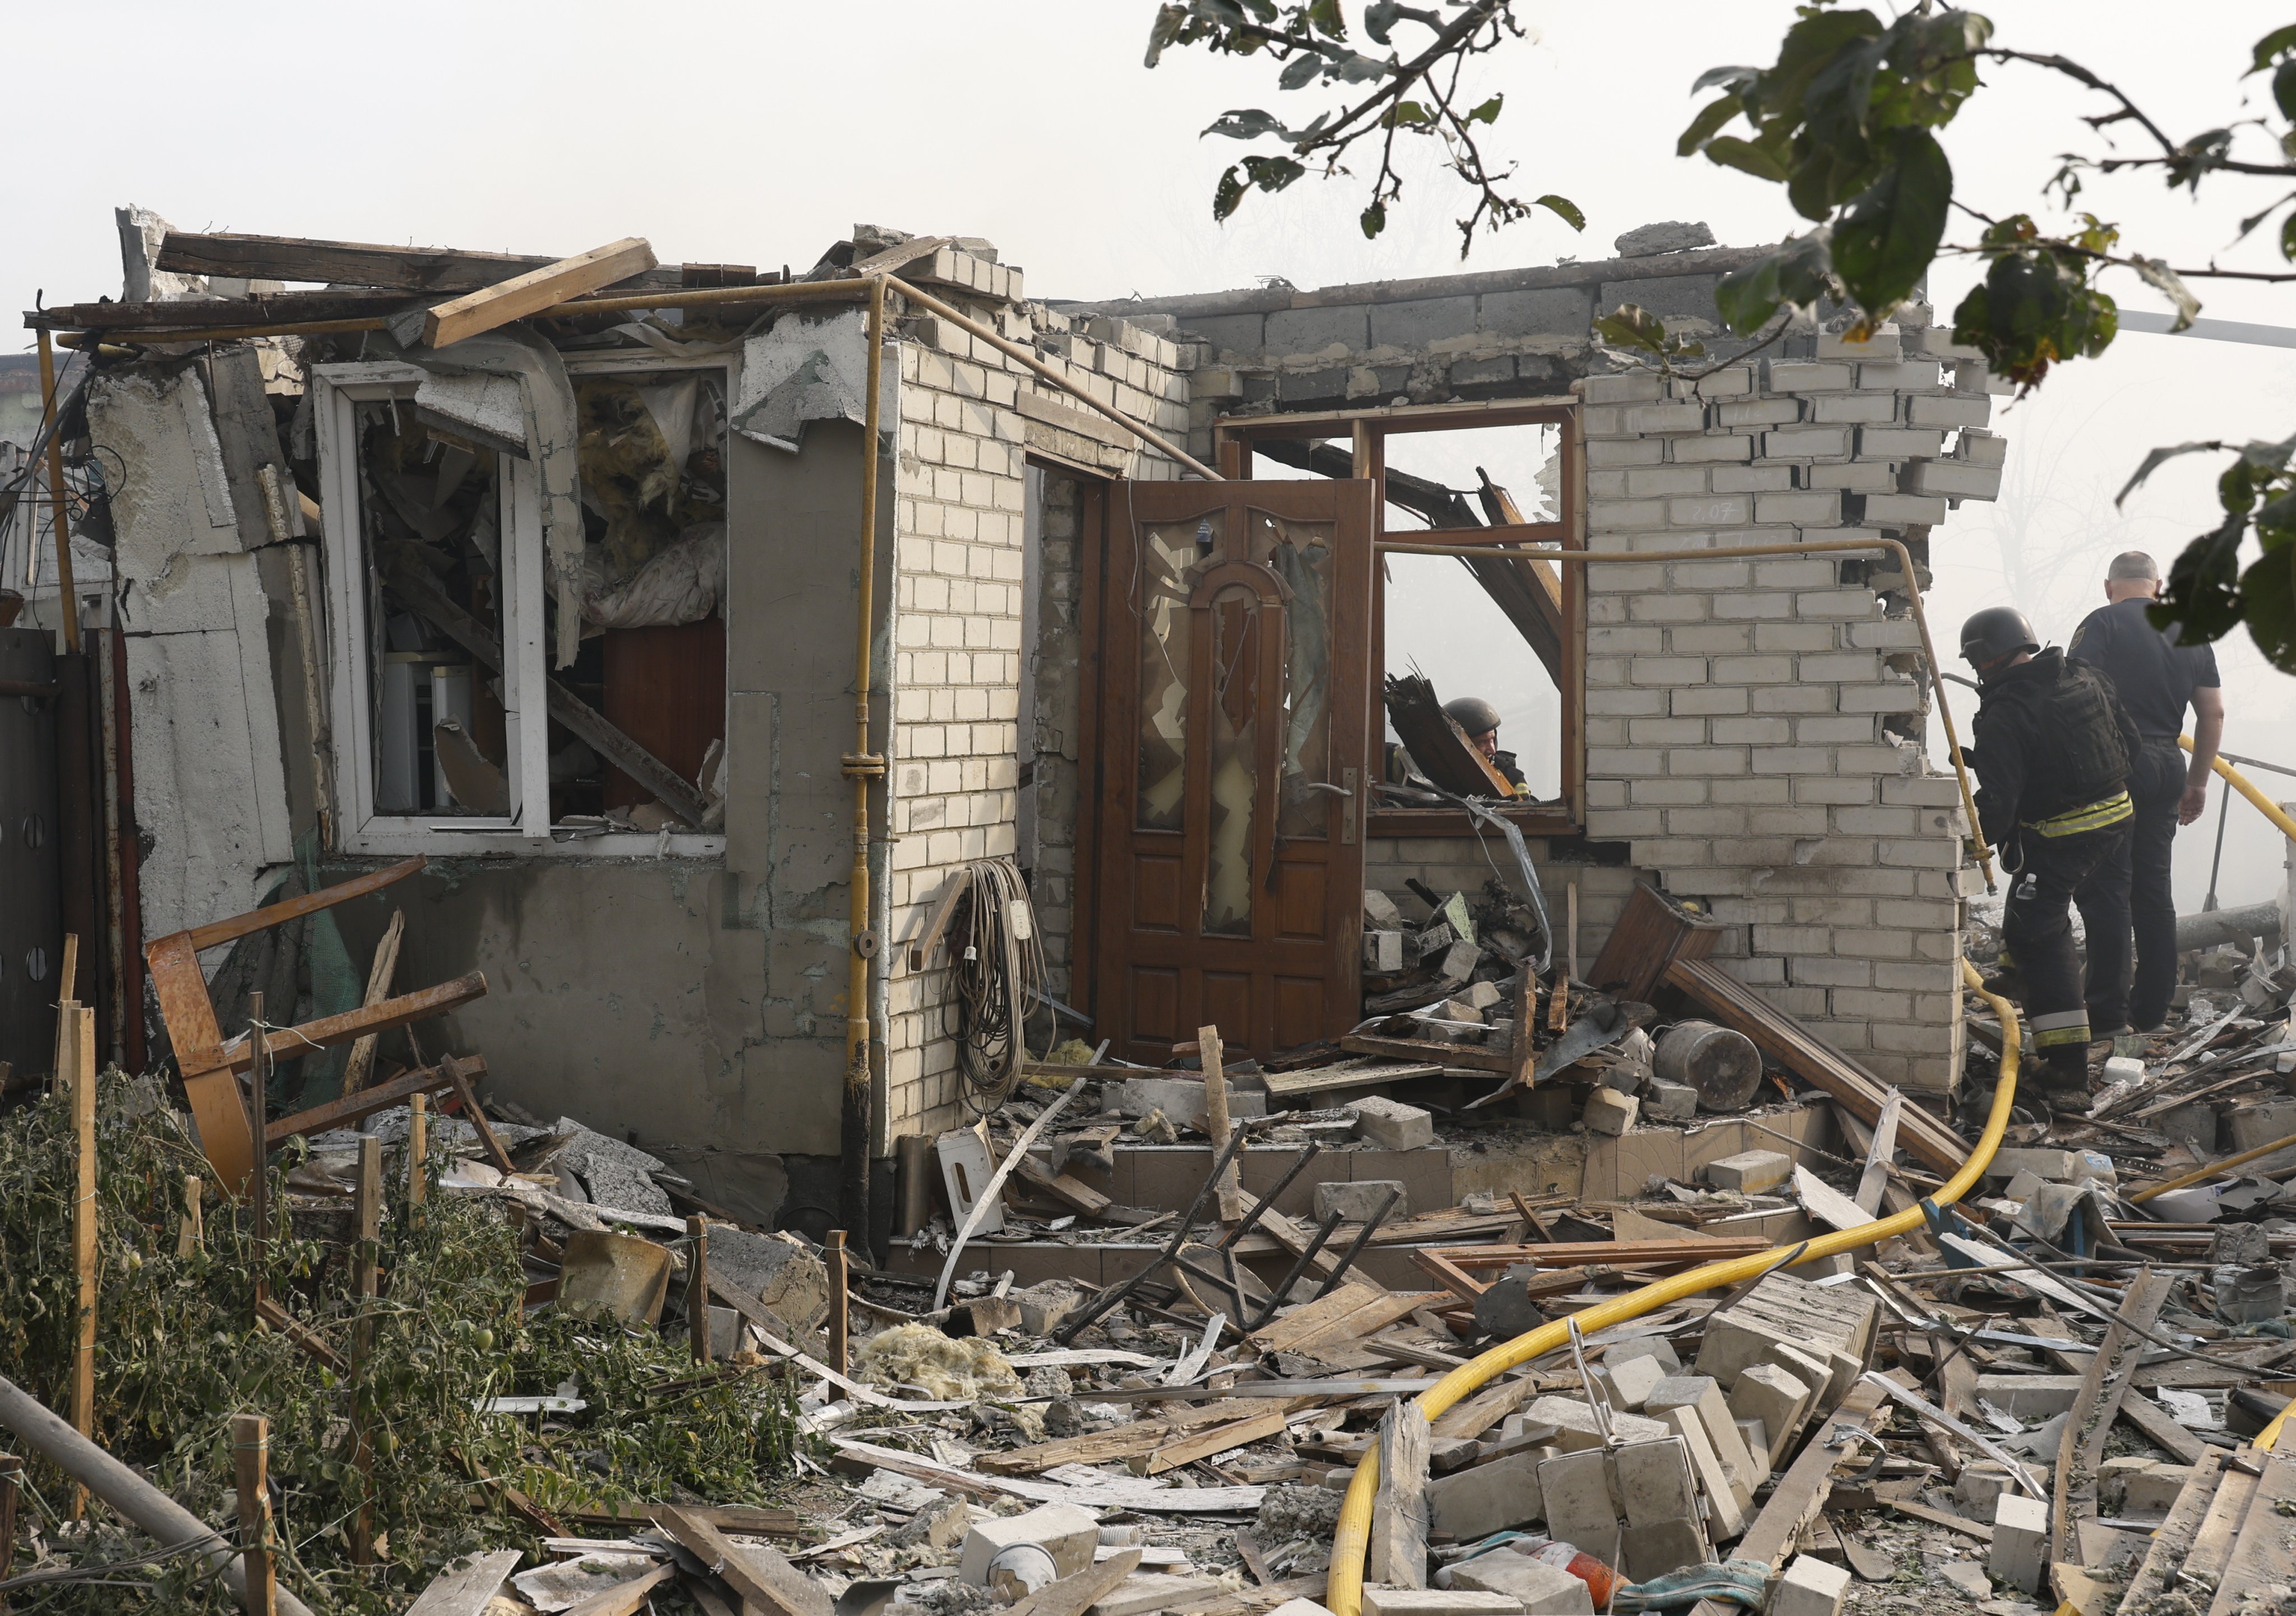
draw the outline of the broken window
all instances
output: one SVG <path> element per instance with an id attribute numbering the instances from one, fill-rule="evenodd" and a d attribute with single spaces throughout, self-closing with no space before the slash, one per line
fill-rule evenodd
<path id="1" fill-rule="evenodd" d="M 597 355 L 563 360 L 567 390 L 530 416 L 517 375 L 443 372 L 395 361 L 320 367 L 315 388 L 334 631 L 336 789 L 347 851 L 511 851 L 562 845 L 586 852 L 653 852 L 661 834 L 715 833 L 725 765 L 726 635 L 720 604 L 726 539 L 724 448 L 731 359 L 669 363 L 654 355 Z"/>
<path id="2" fill-rule="evenodd" d="M 1522 807 L 1544 806 L 1559 821 L 1573 820 L 1578 710 L 1574 657 L 1581 633 L 1578 578 L 1558 565 L 1527 556 L 1424 556 L 1397 548 L 1414 542 L 1452 544 L 1572 544 L 1578 493 L 1570 481 L 1567 405 L 1532 404 L 1374 411 L 1328 416 L 1258 417 L 1221 423 L 1223 435 L 1244 452 L 1226 469 L 1258 479 L 1369 477 L 1381 489 L 1374 673 L 1423 676 L 1444 703 L 1476 697 L 1497 710 L 1502 764 L 1522 777 Z M 1451 828 L 1423 817 L 1441 801 L 1412 788 L 1412 762 L 1390 724 L 1385 727 L 1385 755 L 1374 760 L 1390 833 Z"/>

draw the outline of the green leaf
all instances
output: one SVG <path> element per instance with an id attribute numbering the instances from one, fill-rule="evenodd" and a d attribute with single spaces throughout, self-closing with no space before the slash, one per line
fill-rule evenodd
<path id="1" fill-rule="evenodd" d="M 1832 233 L 1832 260 L 1834 270 L 1862 311 L 1878 319 L 1912 293 L 1929 269 L 1943 234 L 1952 195 L 1952 172 L 1943 147 L 1924 129 L 1906 129 L 1892 136 L 1892 163 L 1881 181 L 1853 202 Z"/>
<path id="2" fill-rule="evenodd" d="M 1285 134 L 1284 127 L 1281 121 L 1264 110 L 1256 109 L 1230 110 L 1201 133 L 1205 135 L 1218 135 L 1240 140 L 1255 139 L 1268 134 Z"/>
<path id="3" fill-rule="evenodd" d="M 1338 0 L 1311 0 L 1307 15 L 1316 29 L 1328 37 L 1338 39 L 1346 37 L 1346 22 Z"/>
<path id="4" fill-rule="evenodd" d="M 2152 472 L 2169 461 L 2189 453 L 2226 450 L 2229 445 L 2220 441 L 2210 440 L 2189 442 L 2173 446 L 2156 448 L 2150 453 L 2115 498 L 2116 510 L 2120 508 L 2128 495 L 2146 482 Z"/>
<path id="5" fill-rule="evenodd" d="M 1771 154 L 1750 142 L 1738 137 L 1717 136 L 1706 142 L 1703 151 L 1710 159 L 1723 166 L 1734 167 L 1759 178 L 1775 183 L 1786 183 L 1788 173 Z"/>
<path id="6" fill-rule="evenodd" d="M 1175 43 L 1191 14 L 1185 4 L 1166 4 L 1160 7 L 1152 24 L 1152 30 L 1144 65 L 1152 69 L 1158 66 L 1162 52 Z"/>
<path id="7" fill-rule="evenodd" d="M 1223 221 L 1234 214 L 1242 202 L 1248 189 L 1240 178 L 1238 166 L 1230 166 L 1223 174 L 1217 184 L 1213 204 L 1213 214 L 1216 221 Z"/>
<path id="8" fill-rule="evenodd" d="M 1576 231 L 1583 232 L 1586 227 L 1586 219 L 1582 210 L 1569 199 L 1554 194 L 1546 194 L 1535 199 L 1534 205 L 1546 208 L 1562 218 Z"/>
<path id="9" fill-rule="evenodd" d="M 2285 25 L 2266 35 L 2254 45 L 2251 72 L 2260 70 L 2278 57 L 2296 50 L 2296 25 Z"/>
<path id="10" fill-rule="evenodd" d="M 1667 333 L 1660 317 L 1636 305 L 1625 303 L 1608 315 L 1596 317 L 1593 329 L 1612 346 L 1644 351 L 1662 357 L 1667 350 Z"/>
<path id="11" fill-rule="evenodd" d="M 1425 127 L 1433 122 L 1432 115 L 1427 108 L 1415 101 L 1401 100 L 1392 105 L 1383 120 L 1389 127 Z"/>
<path id="12" fill-rule="evenodd" d="M 1356 53 L 1351 53 L 1333 64 L 1332 72 L 1342 83 L 1361 83 L 1386 77 L 1391 70 L 1390 63 Z"/>
<path id="13" fill-rule="evenodd" d="M 1760 77 L 1760 69 L 1745 66 L 1724 66 L 1707 70 L 1694 82 L 1691 92 L 1693 95 L 1718 86 L 1729 86 L 1734 94 L 1738 86 Z"/>
<path id="14" fill-rule="evenodd" d="M 1252 156 L 1242 159 L 1242 166 L 1254 186 L 1265 192 L 1276 192 L 1289 186 L 1305 173 L 1304 166 L 1289 158 Z"/>
<path id="15" fill-rule="evenodd" d="M 2292 57 L 2280 63 L 2274 75 L 2273 92 L 2276 103 L 2284 117 L 2296 120 L 2296 57 Z"/>
<path id="16" fill-rule="evenodd" d="M 2270 550 L 2243 574 L 2239 585 L 2240 608 L 2253 640 L 2273 665 L 2284 673 L 2296 673 L 2296 545 L 2284 545 Z"/>
<path id="17" fill-rule="evenodd" d="M 1397 0 L 1376 0 L 1365 8 L 1364 24 L 1366 35 L 1376 44 L 1384 45 L 1390 43 L 1390 34 L 1405 9 Z"/>
<path id="18" fill-rule="evenodd" d="M 1703 108 L 1678 138 L 1677 151 L 1678 157 L 1687 157 L 1696 151 L 1730 120 L 1742 111 L 1742 103 L 1735 93 L 1717 99 Z"/>
<path id="19" fill-rule="evenodd" d="M 1364 209 L 1360 216 L 1360 224 L 1366 239 L 1374 239 L 1383 232 L 1386 221 L 1386 212 L 1383 201 L 1375 200 Z"/>
<path id="20" fill-rule="evenodd" d="M 1278 80 L 1279 88 L 1288 91 L 1300 88 L 1315 79 L 1324 65 L 1323 58 L 1314 53 L 1303 51 L 1292 58 L 1283 69 Z"/>
<path id="21" fill-rule="evenodd" d="M 1494 124 L 1500 114 L 1504 101 L 1504 93 L 1495 94 L 1466 113 L 1465 121 Z"/>
<path id="22" fill-rule="evenodd" d="M 2232 513 L 2217 530 L 2193 540 L 2172 566 L 2160 601 L 2147 609 L 2147 617 L 2157 630 L 2177 627 L 2179 644 L 2207 644 L 2228 632 L 2242 619 L 2238 551 L 2247 525 L 2245 517 Z"/>
<path id="23" fill-rule="evenodd" d="M 2296 212 L 2292 212 L 2284 222 L 2281 232 L 2281 248 L 2285 261 L 2296 262 Z"/>
<path id="24" fill-rule="evenodd" d="M 1782 306 L 1807 306 L 1834 290 L 1826 233 L 1821 229 L 1792 240 L 1755 265 L 1723 276 L 1715 291 L 1718 308 L 1733 332 L 1747 336 L 1760 329 Z"/>
<path id="25" fill-rule="evenodd" d="M 2200 301 L 2163 259 L 2137 257 L 2133 258 L 2133 265 L 2143 279 L 2169 298 L 2177 311 L 2171 334 L 2189 330 L 2202 307 Z"/>

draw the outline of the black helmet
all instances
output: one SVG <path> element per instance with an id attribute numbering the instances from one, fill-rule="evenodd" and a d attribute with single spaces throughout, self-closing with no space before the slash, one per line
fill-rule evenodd
<path id="1" fill-rule="evenodd" d="M 1490 703 L 1476 698 L 1462 698 L 1444 704 L 1443 710 L 1471 739 L 1496 730 L 1501 724 L 1500 714 Z"/>
<path id="2" fill-rule="evenodd" d="M 1963 657 L 1981 672 L 1994 664 L 2021 652 L 2038 652 L 2041 648 L 2030 620 L 2016 608 L 2004 606 L 1985 608 L 1971 616 L 1963 625 L 1960 639 Z"/>

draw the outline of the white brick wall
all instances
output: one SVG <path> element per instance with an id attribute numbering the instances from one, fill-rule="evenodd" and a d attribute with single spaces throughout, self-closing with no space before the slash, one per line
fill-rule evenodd
<path id="1" fill-rule="evenodd" d="M 890 988 L 889 1133 L 941 1130 L 963 1122 L 955 1048 L 945 1028 L 946 964 L 911 975 L 898 946 L 919 929 L 952 873 L 975 859 L 1015 853 L 1020 760 L 1035 747 L 1018 734 L 1021 681 L 1031 674 L 1022 641 L 1026 427 L 1014 402 L 1023 390 L 1081 407 L 950 322 L 922 317 L 902 322 L 900 415 L 893 494 L 897 553 L 893 615 L 890 933 L 897 951 Z M 1016 342 L 1034 346 L 1089 395 L 1168 434 L 1188 428 L 1186 381 L 1176 346 L 1152 332 L 1103 317 L 1076 322 L 1039 305 L 1010 306 L 941 289 L 951 302 Z M 1049 948 L 1065 963 L 1071 903 L 1072 857 L 1056 856 L 1037 876 Z M 1073 615 L 1075 553 L 1072 525 L 1039 586 Z M 1177 469 L 1157 455 L 1134 453 L 1123 474 L 1138 478 L 1169 477 Z"/>
<path id="2" fill-rule="evenodd" d="M 1727 927 L 1719 951 L 1730 969 L 1889 1080 L 1922 1093 L 1946 1093 L 1957 1077 L 1961 810 L 1954 779 L 1928 775 L 1916 741 L 1929 695 L 1911 667 L 1920 640 L 1907 607 L 1857 581 L 1875 568 L 1826 556 L 1727 559 L 1707 562 L 1600 564 L 1587 568 L 1587 834 L 1629 843 L 1635 864 L 1677 894 L 1705 899 Z M 1999 480 L 2003 443 L 1990 433 L 1986 378 L 1961 365 L 1943 375 L 1927 332 L 1906 332 L 1915 356 L 1903 358 L 1893 331 L 1865 351 L 1824 338 L 1819 358 L 1734 366 L 1697 385 L 1639 376 L 1593 377 L 1580 384 L 1587 451 L 1589 547 L 1612 552 L 1801 543 L 1889 534 L 1919 542 L 1953 499 L 1989 497 Z"/>

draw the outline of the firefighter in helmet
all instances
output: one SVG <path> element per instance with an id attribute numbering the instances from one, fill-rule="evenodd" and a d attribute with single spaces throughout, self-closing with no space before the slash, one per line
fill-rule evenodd
<path id="1" fill-rule="evenodd" d="M 1443 712 L 1460 726 L 1471 743 L 1508 782 L 1518 797 L 1529 795 L 1525 776 L 1519 767 L 1515 753 L 1500 750 L 1497 742 L 1501 718 L 1496 707 L 1480 698 L 1460 698 L 1444 704 Z"/>
<path id="2" fill-rule="evenodd" d="M 2011 886 L 2003 917 L 2003 968 L 1995 983 L 2021 1000 L 2038 1057 L 2044 1098 L 2077 1109 L 2085 1101 L 2090 1032 L 2085 993 L 2069 915 L 2074 892 L 2125 843 L 2134 809 L 2127 788 L 2131 762 L 2142 745 L 2136 728 L 2106 681 L 2054 647 L 2043 650 L 2027 617 L 2011 607 L 1994 607 L 1972 615 L 1962 628 L 1961 652 L 1980 676 L 1981 693 L 1967 756 L 1980 780 L 1976 799 L 1982 837 L 1997 849 Z"/>

